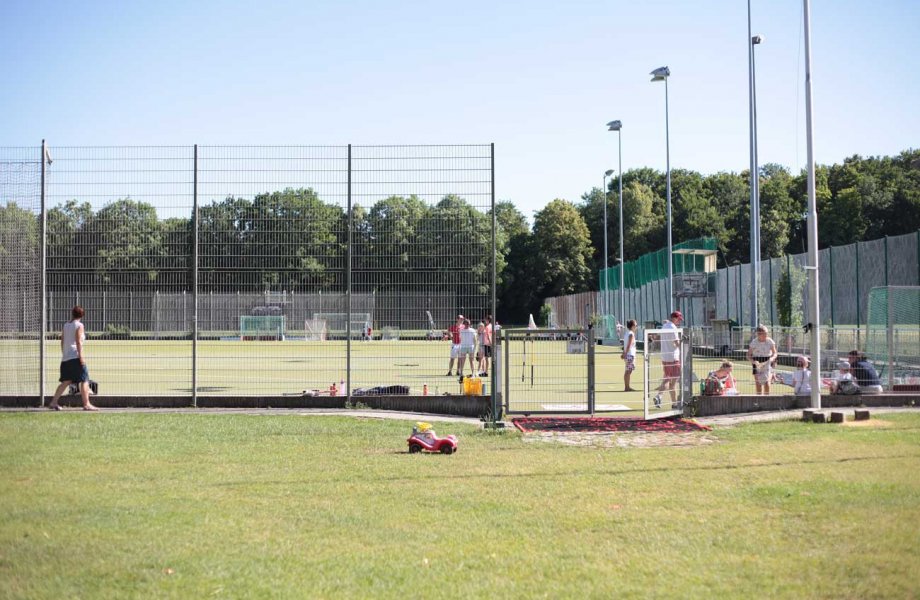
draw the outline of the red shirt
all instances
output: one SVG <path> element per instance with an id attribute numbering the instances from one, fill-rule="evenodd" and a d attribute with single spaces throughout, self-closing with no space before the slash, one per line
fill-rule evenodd
<path id="1" fill-rule="evenodd" d="M 460 344 L 460 331 L 465 328 L 464 326 L 455 324 L 450 326 L 448 330 L 451 335 L 453 345 L 454 344 Z"/>

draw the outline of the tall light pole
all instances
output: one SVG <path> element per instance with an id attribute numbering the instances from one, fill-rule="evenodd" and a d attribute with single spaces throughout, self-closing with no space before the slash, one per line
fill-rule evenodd
<path id="1" fill-rule="evenodd" d="M 605 171 L 603 178 L 602 194 L 603 210 L 603 225 L 604 229 L 603 244 L 604 288 L 604 316 L 610 315 L 609 297 L 608 258 L 609 254 L 608 249 L 608 230 L 607 207 L 607 178 L 614 172 L 611 168 L 610 170 Z"/>
<path id="2" fill-rule="evenodd" d="M 666 198 L 667 242 L 668 282 L 667 281 L 668 301 L 668 309 L 669 315 L 673 310 L 673 258 L 672 225 L 671 185 L 669 155 L 669 133 L 668 88 L 667 84 L 670 73 L 668 66 L 663 66 L 656 69 L 651 72 L 652 77 L 651 82 L 665 81 L 666 148 Z"/>
<path id="3" fill-rule="evenodd" d="M 619 287 L 620 295 L 619 318 L 625 324 L 625 299 L 624 276 L 625 267 L 624 250 L 623 198 L 623 181 L 622 158 L 622 122 L 619 120 L 615 120 L 608 123 L 608 131 L 616 131 L 618 135 L 619 189 Z"/>
<path id="4" fill-rule="evenodd" d="M 750 141 L 750 236 L 751 290 L 750 298 L 751 314 L 751 328 L 755 329 L 759 324 L 759 301 L 758 292 L 760 284 L 760 216 L 759 193 L 759 172 L 757 150 L 756 86 L 755 65 L 755 46 L 761 43 L 764 38 L 760 35 L 751 35 L 751 0 L 747 1 L 748 30 L 749 86 L 749 119 Z"/>
<path id="5" fill-rule="evenodd" d="M 812 91 L 810 33 L 810 0 L 803 0 L 805 68 L 806 106 L 807 172 L 807 221 L 808 255 L 807 265 L 808 273 L 808 291 L 810 328 L 810 342 L 812 350 L 811 387 L 811 404 L 813 408 L 821 409 L 821 398 L 820 394 L 821 376 L 820 319 L 818 257 L 818 229 L 816 205 L 815 168 L 813 146 Z"/>

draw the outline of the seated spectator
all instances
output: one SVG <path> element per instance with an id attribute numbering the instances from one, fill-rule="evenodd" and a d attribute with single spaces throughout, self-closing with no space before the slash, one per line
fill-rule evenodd
<path id="1" fill-rule="evenodd" d="M 873 365 L 867 359 L 865 355 L 857 350 L 851 350 L 848 355 L 849 362 L 853 379 L 855 380 L 862 394 L 870 394 L 881 393 L 883 390 L 879 377 Z"/>
<path id="2" fill-rule="evenodd" d="M 849 361 L 841 359 L 838 363 L 838 370 L 833 379 L 828 380 L 827 383 L 830 388 L 831 394 L 836 393 L 842 381 L 853 381 L 853 377 L 851 371 Z"/>
<path id="3" fill-rule="evenodd" d="M 704 395 L 710 396 L 727 395 L 736 395 L 738 394 L 734 378 L 732 374 L 733 365 L 730 361 L 726 361 L 721 364 L 720 368 L 714 371 L 710 372 L 704 385 Z"/>
<path id="4" fill-rule="evenodd" d="M 811 396 L 811 388 L 810 381 L 811 375 L 809 367 L 810 360 L 804 356 L 799 356 L 796 360 L 797 369 L 792 376 L 792 385 L 795 395 L 800 396 Z"/>

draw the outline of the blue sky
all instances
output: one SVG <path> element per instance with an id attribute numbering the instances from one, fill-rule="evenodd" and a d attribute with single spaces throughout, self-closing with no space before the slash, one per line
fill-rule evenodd
<path id="1" fill-rule="evenodd" d="M 603 170 L 617 166 L 616 136 L 603 126 L 610 119 L 623 119 L 623 169 L 645 166 L 665 169 L 664 88 L 649 82 L 649 70 L 669 65 L 671 166 L 709 172 L 744 170 L 748 164 L 747 20 L 745 0 L 562 2 L 279 2 L 158 1 L 140 2 L 5 0 L 0 5 L 0 145 L 34 145 L 46 137 L 52 145 L 496 143 L 497 197 L 512 200 L 528 216 L 556 197 L 574 201 L 601 181 Z M 812 0 L 812 37 L 817 161 L 834 163 L 849 155 L 889 155 L 920 144 L 920 80 L 916 68 L 920 3 L 907 0 Z M 767 37 L 757 51 L 760 160 L 800 169 L 805 161 L 802 0 L 753 0 L 753 30 Z"/>

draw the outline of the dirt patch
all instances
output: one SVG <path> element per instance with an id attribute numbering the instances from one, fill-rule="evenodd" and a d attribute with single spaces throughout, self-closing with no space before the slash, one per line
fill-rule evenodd
<path id="1" fill-rule="evenodd" d="M 523 438 L 525 442 L 538 443 L 556 443 L 575 446 L 636 448 L 659 447 L 691 447 L 712 444 L 719 440 L 710 432 L 618 432 L 614 433 L 604 432 L 571 432 L 537 431 L 524 434 Z"/>
<path id="2" fill-rule="evenodd" d="M 848 427 L 875 428 L 886 428 L 892 426 L 893 422 L 877 419 L 871 419 L 862 421 L 848 420 L 841 424 L 842 425 Z"/>

